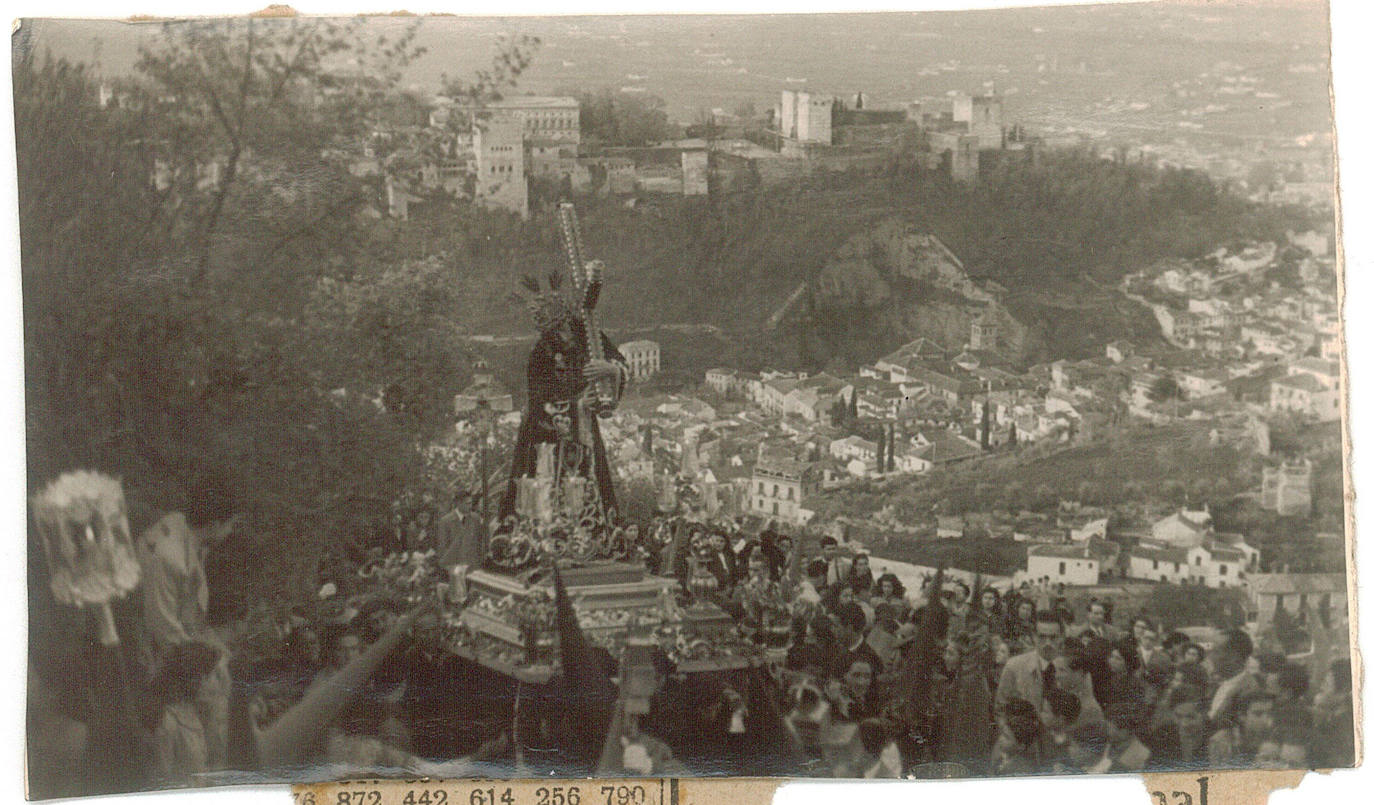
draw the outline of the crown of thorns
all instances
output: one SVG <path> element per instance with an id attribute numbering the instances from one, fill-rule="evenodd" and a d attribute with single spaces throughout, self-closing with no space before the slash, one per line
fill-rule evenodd
<path id="1" fill-rule="evenodd" d="M 521 286 L 528 294 L 523 294 L 519 291 L 513 292 L 512 296 L 515 301 L 524 303 L 538 329 L 542 332 L 555 329 L 573 316 L 571 305 L 561 292 L 562 278 L 558 272 L 550 272 L 547 278 L 548 290 L 543 289 L 537 277 L 527 274 L 521 279 Z"/>

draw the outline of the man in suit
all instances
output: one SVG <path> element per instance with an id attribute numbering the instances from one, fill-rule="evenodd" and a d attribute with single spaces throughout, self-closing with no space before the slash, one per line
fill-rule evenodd
<path id="1" fill-rule="evenodd" d="M 1070 635 L 1078 638 L 1086 643 L 1091 639 L 1102 641 L 1110 644 L 1115 643 L 1123 637 L 1122 631 L 1107 621 L 1107 607 L 1104 601 L 1091 601 L 1089 606 L 1087 622 L 1080 627 L 1076 627 Z"/>
<path id="2" fill-rule="evenodd" d="M 839 554 L 838 542 L 834 537 L 826 536 L 821 539 L 822 558 L 826 565 L 825 586 L 827 590 L 835 590 L 848 581 L 851 568 L 851 563 Z"/>
<path id="3" fill-rule="evenodd" d="M 1226 631 L 1221 642 L 1211 652 L 1213 670 L 1217 683 L 1208 711 L 1208 719 L 1218 725 L 1231 709 L 1232 702 L 1242 696 L 1260 689 L 1261 685 L 1249 668 L 1249 661 L 1254 649 L 1253 641 L 1243 629 L 1235 628 Z"/>
<path id="4" fill-rule="evenodd" d="M 995 711 L 1000 716 L 1004 714 L 1007 704 L 1014 699 L 1022 699 L 1033 705 L 1039 713 L 1046 713 L 1045 691 L 1054 685 L 1058 671 L 1054 662 L 1061 652 L 1065 637 L 1064 625 L 1055 612 L 1042 611 L 1037 614 L 1035 629 L 1035 648 L 1009 659 L 1003 669 L 995 696 Z"/>
<path id="5" fill-rule="evenodd" d="M 717 579 L 719 585 L 718 589 L 725 592 L 732 588 L 736 579 L 737 569 L 737 558 L 729 543 L 726 534 L 719 530 L 713 530 L 709 537 L 711 551 L 707 563 L 707 568 Z"/>

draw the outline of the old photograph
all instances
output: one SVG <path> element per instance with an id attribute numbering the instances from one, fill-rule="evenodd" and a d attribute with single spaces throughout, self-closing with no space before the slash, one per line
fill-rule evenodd
<path id="1" fill-rule="evenodd" d="M 912 780 L 1248 769 L 1341 769 L 1360 759 L 1348 477 L 1345 361 L 1328 7 L 1320 1 L 1154 2 L 930 12 L 709 16 L 300 16 L 280 7 L 252 17 L 136 20 L 23 18 L 11 37 L 22 297 L 27 583 L 26 784 L 33 800 L 189 787 L 374 778 L 778 777 Z"/>

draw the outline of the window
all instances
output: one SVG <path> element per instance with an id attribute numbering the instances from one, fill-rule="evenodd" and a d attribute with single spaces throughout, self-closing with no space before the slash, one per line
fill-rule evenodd
<path id="1" fill-rule="evenodd" d="M 1159 564 L 1158 560 L 1153 560 L 1153 565 L 1152 569 L 1154 570 L 1158 570 L 1159 568 Z"/>
<path id="2" fill-rule="evenodd" d="M 759 482 L 758 487 L 758 491 L 760 495 L 764 494 L 765 486 L 763 482 Z"/>
<path id="3" fill-rule="evenodd" d="M 776 501 L 772 503 L 772 514 L 777 515 L 779 510 L 778 508 L 778 504 Z"/>
<path id="4" fill-rule="evenodd" d="M 1203 556 L 1199 555 L 1195 557 L 1195 565 L 1199 565 L 1199 567 L 1202 563 L 1202 557 Z"/>
<path id="5" fill-rule="evenodd" d="M 1066 571 L 1066 562 L 1059 562 L 1059 575 L 1064 575 Z"/>
<path id="6" fill-rule="evenodd" d="M 779 497 L 779 486 L 774 483 L 772 491 L 774 497 Z"/>
<path id="7" fill-rule="evenodd" d="M 1222 563 L 1219 567 L 1219 575 L 1226 576 L 1228 571 L 1228 566 Z"/>

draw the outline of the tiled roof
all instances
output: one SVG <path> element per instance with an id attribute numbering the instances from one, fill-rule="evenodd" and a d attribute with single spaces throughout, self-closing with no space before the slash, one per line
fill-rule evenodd
<path id="1" fill-rule="evenodd" d="M 1251 591 L 1255 594 L 1315 594 L 1341 592 L 1346 592 L 1346 581 L 1344 575 L 1336 573 L 1274 573 L 1251 575 L 1250 580 Z"/>

